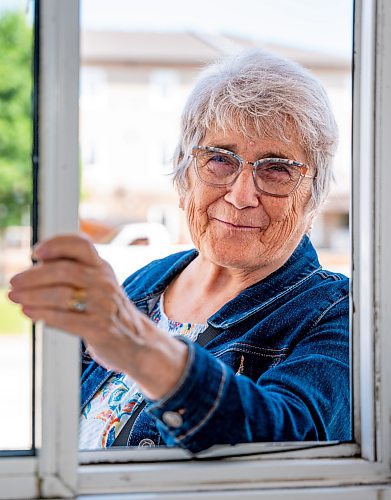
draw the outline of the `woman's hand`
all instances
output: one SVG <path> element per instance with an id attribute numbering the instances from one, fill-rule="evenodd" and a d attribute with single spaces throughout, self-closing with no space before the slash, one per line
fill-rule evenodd
<path id="1" fill-rule="evenodd" d="M 113 270 L 107 262 L 100 258 L 93 245 L 86 237 L 78 235 L 56 236 L 39 244 L 34 248 L 33 256 L 38 262 L 35 266 L 11 278 L 12 289 L 9 293 L 9 298 L 14 302 L 21 304 L 23 312 L 34 321 L 42 320 L 48 325 L 64 330 L 82 337 L 94 359 L 108 369 L 126 373 L 137 382 L 146 396 L 152 399 L 159 399 L 172 389 L 180 379 L 185 367 L 187 356 L 187 346 L 159 329 L 130 302 L 117 282 Z"/>

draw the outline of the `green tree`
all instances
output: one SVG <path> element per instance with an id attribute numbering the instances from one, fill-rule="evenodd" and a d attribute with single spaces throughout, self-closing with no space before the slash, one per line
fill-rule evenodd
<path id="1" fill-rule="evenodd" d="M 28 212 L 32 197 L 31 166 L 32 129 L 31 110 L 32 78 L 32 29 L 28 24 L 24 13 L 10 12 L 0 13 L 0 231 L 11 224 L 20 225 Z"/>

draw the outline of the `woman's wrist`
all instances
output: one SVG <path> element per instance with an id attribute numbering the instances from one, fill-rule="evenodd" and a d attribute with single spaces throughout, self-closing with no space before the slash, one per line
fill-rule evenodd
<path id="1" fill-rule="evenodd" d="M 173 390 L 180 380 L 185 370 L 188 357 L 188 348 L 186 344 L 170 336 L 165 332 L 159 329 L 146 317 L 142 328 L 149 333 L 145 336 L 148 340 L 137 356 L 137 374 L 128 373 L 139 385 L 141 391 L 148 399 L 155 400 L 160 399 Z"/>

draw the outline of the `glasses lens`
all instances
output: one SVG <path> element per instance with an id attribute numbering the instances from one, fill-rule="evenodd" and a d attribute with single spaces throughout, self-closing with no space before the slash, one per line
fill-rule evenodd
<path id="1" fill-rule="evenodd" d="M 199 177 L 205 182 L 217 185 L 225 185 L 230 183 L 235 179 L 240 168 L 240 164 L 237 159 L 228 154 L 220 152 L 208 150 L 198 150 L 196 156 L 196 165 Z"/>
<path id="2" fill-rule="evenodd" d="M 301 175 L 299 167 L 288 163 L 278 161 L 278 162 L 269 161 L 258 166 L 256 172 L 256 182 L 259 189 L 263 191 L 271 194 L 285 196 L 295 189 L 300 179 Z"/>

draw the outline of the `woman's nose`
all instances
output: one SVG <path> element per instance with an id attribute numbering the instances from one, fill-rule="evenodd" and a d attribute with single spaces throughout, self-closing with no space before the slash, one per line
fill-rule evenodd
<path id="1" fill-rule="evenodd" d="M 226 194 L 224 198 L 227 202 L 231 203 L 235 208 L 240 209 L 251 207 L 256 207 L 260 204 L 259 194 L 254 183 L 252 172 L 252 168 L 246 165 L 232 186 L 228 186 Z"/>

